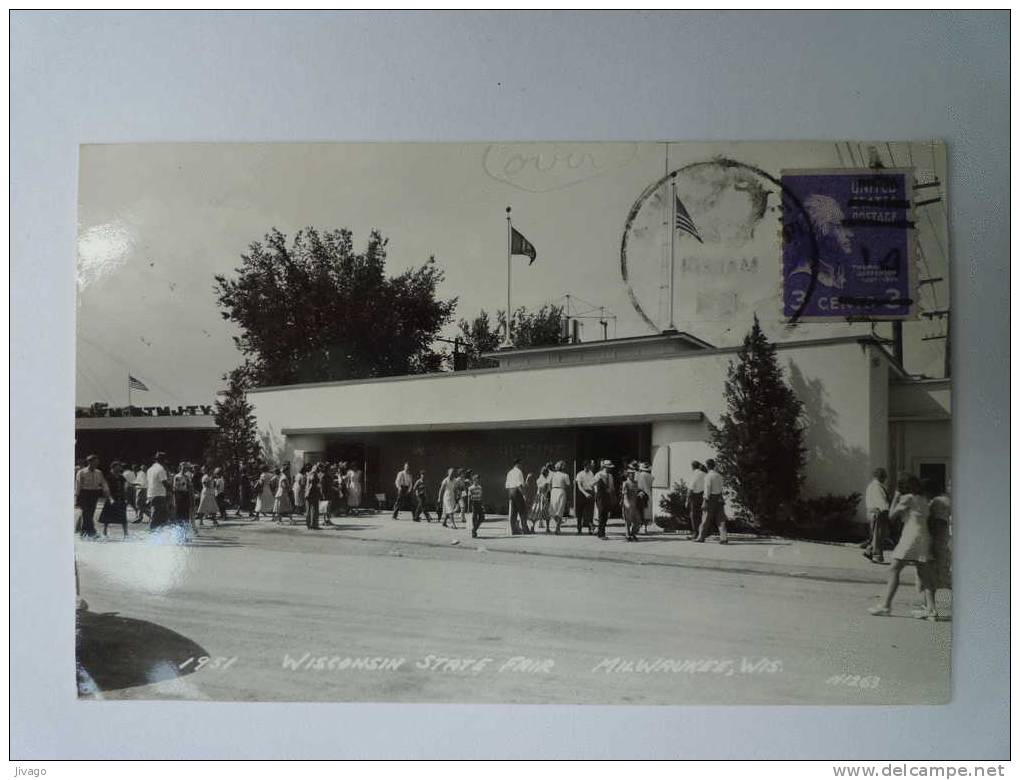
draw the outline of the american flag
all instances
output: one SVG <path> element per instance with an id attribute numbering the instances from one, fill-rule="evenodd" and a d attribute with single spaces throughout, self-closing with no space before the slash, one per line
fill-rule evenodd
<path id="1" fill-rule="evenodd" d="M 692 219 L 684 206 L 680 200 L 679 197 L 675 196 L 675 229 L 685 232 L 693 236 L 697 241 L 704 243 Z"/>
<path id="2" fill-rule="evenodd" d="M 148 391 L 149 389 L 144 383 L 129 374 L 128 381 L 128 385 L 130 389 L 144 391 Z"/>

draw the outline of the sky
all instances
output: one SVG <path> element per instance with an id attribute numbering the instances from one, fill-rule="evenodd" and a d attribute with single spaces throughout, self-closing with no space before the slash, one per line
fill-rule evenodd
<path id="1" fill-rule="evenodd" d="M 648 334 L 667 326 L 669 318 L 669 254 L 665 189 L 651 186 L 674 169 L 681 189 L 704 185 L 686 175 L 687 166 L 722 156 L 758 167 L 776 177 L 785 169 L 855 167 L 867 162 L 870 147 L 886 167 L 913 167 L 916 182 L 940 181 L 939 186 L 917 191 L 940 201 L 916 209 L 918 276 L 945 280 L 921 287 L 922 308 L 929 311 L 949 306 L 944 146 L 932 143 L 787 143 L 441 144 L 139 144 L 83 146 L 80 151 L 76 403 L 126 404 L 128 373 L 147 384 L 149 392 L 132 392 L 135 405 L 209 403 L 223 386 L 222 375 L 244 359 L 233 345 L 234 326 L 222 318 L 215 301 L 214 274 L 232 274 L 247 246 L 275 227 L 290 236 L 303 227 L 352 229 L 356 246 L 363 246 L 372 228 L 389 238 L 387 271 L 393 275 L 434 255 L 446 274 L 439 295 L 459 298 L 455 319 L 507 306 L 506 207 L 511 206 L 514 225 L 535 245 L 539 256 L 531 266 L 523 256 L 512 259 L 512 306 L 536 307 L 571 299 L 571 311 L 584 313 L 582 339 L 602 338 L 598 318 L 605 307 L 610 338 Z M 738 343 L 756 313 L 772 339 L 798 339 L 871 332 L 871 325 L 838 321 L 789 327 L 781 315 L 779 218 L 773 198 L 763 219 L 744 236 L 697 244 L 688 236 L 674 235 L 674 325 L 718 346 Z M 922 338 L 944 332 L 944 321 L 924 319 L 904 325 L 906 362 L 909 371 L 940 377 L 944 342 Z M 746 209 L 746 193 L 737 187 L 720 195 L 721 208 Z M 627 246 L 628 281 L 621 274 L 621 247 Z M 711 231 L 706 214 L 691 214 Z"/>

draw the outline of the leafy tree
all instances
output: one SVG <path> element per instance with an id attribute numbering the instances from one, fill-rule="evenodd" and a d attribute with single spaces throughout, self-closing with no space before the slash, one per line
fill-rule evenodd
<path id="1" fill-rule="evenodd" d="M 566 343 L 562 331 L 563 307 L 547 304 L 532 313 L 524 307 L 517 308 L 513 314 L 511 336 L 515 347 L 545 346 Z M 502 342 L 506 319 L 505 310 L 497 310 L 495 324 L 491 320 L 487 311 L 483 310 L 472 320 L 461 319 L 458 323 L 461 338 L 465 344 L 468 368 L 491 367 L 497 365 L 496 361 L 482 358 L 482 353 L 495 351 Z"/>
<path id="2" fill-rule="evenodd" d="M 320 232 L 313 227 L 297 233 L 288 247 L 286 236 L 274 228 L 261 242 L 253 241 L 232 278 L 217 274 L 215 289 L 223 318 L 233 321 L 242 332 L 234 341 L 246 359 L 240 373 L 251 385 L 269 385 L 421 373 L 439 370 L 442 356 L 431 349 L 432 341 L 452 317 L 457 299 L 438 300 L 435 293 L 444 275 L 431 256 L 426 263 L 392 278 L 385 275 L 387 240 L 373 230 L 363 251 L 355 251 L 350 230 L 342 229 Z"/>
<path id="3" fill-rule="evenodd" d="M 261 459 L 261 449 L 253 407 L 247 399 L 242 371 L 236 369 L 227 375 L 228 387 L 224 394 L 218 398 L 215 404 L 214 417 L 217 428 L 206 446 L 205 461 L 211 467 L 221 467 L 227 479 L 233 482 L 239 477 L 241 467 L 245 467 L 249 474 L 257 473 L 256 469 Z"/>
<path id="4" fill-rule="evenodd" d="M 739 516 L 758 528 L 772 528 L 781 522 L 782 508 L 791 506 L 798 498 L 803 478 L 802 472 L 805 462 L 804 427 L 801 419 L 803 404 L 786 382 L 778 363 L 775 346 L 767 340 L 756 317 L 753 326 L 746 336 L 735 362 L 730 363 L 724 390 L 727 412 L 722 415 L 719 426 L 709 423 L 709 442 L 717 452 L 717 468 L 726 478 L 738 505 Z"/>

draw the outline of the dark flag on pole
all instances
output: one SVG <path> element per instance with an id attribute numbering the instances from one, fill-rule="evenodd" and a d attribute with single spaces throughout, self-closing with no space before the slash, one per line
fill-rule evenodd
<path id="1" fill-rule="evenodd" d="M 128 380 L 128 385 L 130 389 L 142 391 L 148 391 L 149 389 L 145 384 L 133 376 L 129 375 Z"/>
<path id="2" fill-rule="evenodd" d="M 537 254 L 533 245 L 515 228 L 511 227 L 511 254 L 529 256 L 529 265 L 535 261 Z"/>
<path id="3" fill-rule="evenodd" d="M 675 229 L 685 232 L 693 236 L 697 241 L 704 243 L 692 219 L 679 198 L 675 196 Z"/>

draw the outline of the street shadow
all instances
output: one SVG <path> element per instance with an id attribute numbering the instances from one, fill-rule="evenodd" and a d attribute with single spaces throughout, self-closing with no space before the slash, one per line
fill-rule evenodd
<path id="1" fill-rule="evenodd" d="M 151 684 L 183 676 L 194 671 L 197 659 L 208 655 L 207 651 L 195 642 L 167 628 L 147 621 L 123 617 L 116 613 L 96 613 L 85 611 L 77 614 L 76 656 L 78 672 L 78 694 L 84 695 Z"/>

